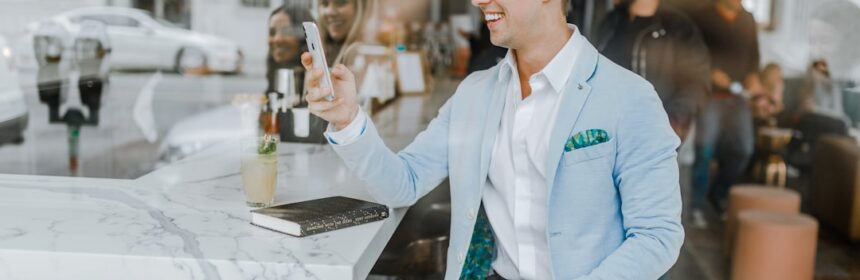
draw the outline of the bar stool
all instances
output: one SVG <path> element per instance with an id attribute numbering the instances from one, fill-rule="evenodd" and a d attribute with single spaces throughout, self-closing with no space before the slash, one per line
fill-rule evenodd
<path id="1" fill-rule="evenodd" d="M 737 221 L 737 216 L 741 211 L 749 209 L 757 209 L 789 214 L 797 214 L 800 210 L 801 197 L 796 191 L 761 185 L 737 185 L 731 188 L 729 197 L 730 197 L 726 220 L 725 243 L 725 251 L 726 255 L 731 255 L 734 240 L 736 235 Z"/>
<path id="2" fill-rule="evenodd" d="M 738 237 L 732 264 L 732 280 L 806 280 L 813 279 L 814 272 L 818 230 L 818 222 L 813 218 L 804 214 L 788 214 L 756 210 L 745 210 L 739 214 L 739 226 Z"/>

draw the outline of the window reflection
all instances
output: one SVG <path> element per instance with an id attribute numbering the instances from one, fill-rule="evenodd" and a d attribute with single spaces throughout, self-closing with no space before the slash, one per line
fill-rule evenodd
<path id="1" fill-rule="evenodd" d="M 302 22 L 315 21 L 320 27 L 329 65 L 345 64 L 355 75 L 361 107 L 373 116 L 402 114 L 388 109 L 405 97 L 417 103 L 449 93 L 467 74 L 494 67 L 509 51 L 493 45 L 481 13 L 465 0 L 438 0 L 49 0 L 41 1 L 5 1 L 0 4 L 0 128 L 0 173 L 134 179 L 237 138 L 267 133 L 280 135 L 279 140 L 324 148 L 326 123 L 308 113 L 300 55 L 307 50 Z M 860 0 L 718 0 L 747 10 L 759 25 L 750 41 L 758 42 L 761 56 L 737 61 L 737 50 L 725 53 L 723 61 L 711 64 L 746 62 L 761 84 L 744 91 L 742 78 L 730 78 L 722 87 L 710 79 L 696 86 L 703 92 L 723 87 L 730 98 L 739 100 L 736 108 L 726 109 L 726 119 L 748 109 L 753 126 L 746 138 L 755 138 L 755 152 L 738 180 L 766 182 L 800 190 L 805 194 L 826 190 L 818 185 L 854 185 L 839 181 L 811 184 L 816 163 L 833 164 L 834 178 L 855 178 L 853 167 L 828 158 L 837 154 L 853 164 L 860 139 L 860 40 Z M 597 40 L 604 30 L 620 36 L 643 23 L 623 12 L 630 29 L 598 30 L 600 21 L 618 19 L 608 16 L 638 2 L 671 5 L 686 17 L 715 1 L 683 0 L 647 1 L 627 0 L 570 0 L 569 18 L 589 40 Z M 679 63 L 695 61 L 661 59 L 659 53 L 672 54 L 694 51 L 664 43 L 673 35 L 673 28 L 657 28 L 617 42 L 653 48 L 642 53 L 620 52 L 647 62 L 637 71 L 647 77 L 648 66 L 671 80 L 685 80 L 690 71 L 659 72 Z M 679 152 L 684 194 L 689 193 L 696 142 L 695 133 L 705 102 L 690 99 L 677 133 L 690 136 Z M 724 149 L 715 148 L 712 161 L 699 166 L 709 170 L 736 163 Z M 689 93 L 690 87 L 655 82 L 655 91 Z M 720 224 L 718 213 L 707 212 L 702 217 L 712 224 Z M 635 68 L 631 58 L 616 63 Z M 672 104 L 667 100 L 668 119 L 673 119 Z M 818 146 L 832 150 L 817 155 Z M 424 127 L 406 127 L 399 130 L 420 130 Z M 845 198 L 845 193 L 822 193 Z M 739 92 L 731 92 L 737 82 Z"/>
<path id="2" fill-rule="evenodd" d="M 419 51 L 426 73 L 458 79 L 479 61 L 490 67 L 506 50 L 496 48 L 491 56 L 480 53 L 487 40 L 468 40 L 487 37 L 480 27 L 480 16 L 467 2 L 446 0 L 405 1 L 383 0 L 324 0 L 224 1 L 215 3 L 177 0 L 110 0 L 95 6 L 89 1 L 3 3 L 5 24 L 0 30 L 5 42 L 2 48 L 3 87 L 18 93 L 4 94 L 4 108 L 17 108 L 15 117 L 10 109 L 0 122 L 18 128 L 0 131 L 0 155 L 17 159 L 24 164 L 0 165 L 0 172 L 67 175 L 66 157 L 68 150 L 63 116 L 71 107 L 81 106 L 84 119 L 97 118 L 100 124 L 80 130 L 82 176 L 115 177 L 136 177 L 154 169 L 158 158 L 183 158 L 251 126 L 258 132 L 268 128 L 258 117 L 253 125 L 231 120 L 242 114 L 233 103 L 236 96 L 251 96 L 257 99 L 254 111 L 275 111 L 263 99 L 276 92 L 275 99 L 284 99 L 276 78 L 279 70 L 292 70 L 296 95 L 282 105 L 270 125 L 280 131 L 294 129 L 292 109 L 302 109 L 302 75 L 298 56 L 306 48 L 300 22 L 314 20 L 322 28 L 329 64 L 344 63 L 355 73 L 363 106 L 369 111 L 380 110 L 398 95 L 397 53 Z M 853 124 L 859 120 L 851 84 L 860 72 L 856 62 L 856 36 L 846 29 L 856 18 L 849 15 L 859 10 L 855 1 L 828 0 L 819 4 L 802 1 L 776 5 L 771 0 L 741 1 L 760 23 L 779 23 L 774 30 L 761 32 L 762 66 L 776 62 L 785 81 L 784 97 L 770 97 L 754 104 L 759 115 L 781 111 L 784 102 L 787 110 L 797 105 L 795 80 L 803 80 L 813 59 L 827 61 L 835 84 L 842 93 L 847 122 Z M 110 45 L 100 47 L 94 40 L 74 40 L 86 22 L 102 23 Z M 48 22 L 68 31 L 67 38 L 36 37 L 37 29 Z M 583 5 L 589 1 L 571 1 L 572 14 L 587 14 L 574 9 L 594 8 L 599 14 L 607 4 Z M 698 1 L 666 1 L 688 12 L 702 6 Z M 149 156 L 141 162 L 127 162 L 125 154 L 138 151 Z M 43 145 L 57 145 L 62 151 L 39 155 Z M 101 87 L 101 96 L 83 93 Z M 87 164 L 106 170 L 88 172 Z M 205 122 L 204 115 L 222 121 Z M 589 18 L 596 20 L 604 17 L 593 13 Z M 102 48 L 101 55 L 87 50 Z M 87 77 L 101 77 L 100 84 Z M 16 126 L 5 123 L 17 118 Z"/>
<path id="3" fill-rule="evenodd" d="M 300 54 L 307 50 L 304 40 L 304 32 L 301 26 L 302 22 L 314 20 L 307 9 L 289 9 L 285 7 L 279 7 L 269 17 L 268 26 L 269 24 L 268 40 L 269 52 L 268 50 L 266 75 L 268 82 L 267 92 L 275 91 L 274 79 L 277 69 L 291 68 L 301 67 Z"/>

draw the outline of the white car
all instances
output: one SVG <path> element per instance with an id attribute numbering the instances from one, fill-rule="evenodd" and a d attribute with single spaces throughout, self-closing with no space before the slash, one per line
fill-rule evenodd
<path id="1" fill-rule="evenodd" d="M 227 105 L 194 115 L 179 121 L 171 128 L 164 138 L 158 150 L 158 160 L 156 169 L 185 158 L 221 142 L 257 135 L 258 131 L 257 126 L 259 107 L 250 106 L 242 107 Z"/>
<path id="2" fill-rule="evenodd" d="M 236 73 L 241 71 L 243 55 L 237 44 L 226 39 L 176 27 L 165 21 L 155 19 L 146 11 L 137 9 L 113 7 L 95 7 L 78 9 L 63 13 L 51 19 L 62 24 L 71 32 L 77 32 L 82 21 L 91 20 L 106 23 L 108 35 L 112 45 L 111 62 L 111 69 L 166 69 L 175 70 L 181 73 L 205 73 L 209 72 Z"/>
<path id="3" fill-rule="evenodd" d="M 0 145 L 11 143 L 19 144 L 23 142 L 23 133 L 27 126 L 28 122 L 28 109 L 18 80 L 16 67 L 12 55 L 12 51 L 4 37 L 0 36 Z"/>

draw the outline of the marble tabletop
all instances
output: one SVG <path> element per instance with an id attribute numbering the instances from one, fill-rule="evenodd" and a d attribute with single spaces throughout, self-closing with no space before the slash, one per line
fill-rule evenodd
<path id="1" fill-rule="evenodd" d="M 231 141 L 214 146 L 195 155 L 134 180 L 5 175 L 0 175 L 0 279 L 365 279 L 405 213 L 406 208 L 392 209 L 391 217 L 386 220 L 302 238 L 293 237 L 254 226 L 249 223 L 249 208 L 245 207 L 239 172 L 239 142 Z M 329 146 L 321 145 L 281 143 L 279 147 L 279 173 L 276 203 L 288 203 L 336 195 L 371 200 L 363 185 L 345 167 Z M 387 144 L 394 150 L 404 147 L 429 121 L 446 97 L 431 96 L 403 97 L 373 118 Z"/>

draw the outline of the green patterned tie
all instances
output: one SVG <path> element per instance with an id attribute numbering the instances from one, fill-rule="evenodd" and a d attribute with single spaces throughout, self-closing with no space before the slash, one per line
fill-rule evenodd
<path id="1" fill-rule="evenodd" d="M 496 256 L 496 251 L 495 240 L 492 227 L 487 217 L 482 204 L 479 210 L 469 248 L 460 278 L 469 280 L 486 279 L 492 270 L 492 263 Z"/>

